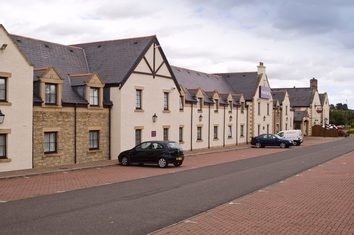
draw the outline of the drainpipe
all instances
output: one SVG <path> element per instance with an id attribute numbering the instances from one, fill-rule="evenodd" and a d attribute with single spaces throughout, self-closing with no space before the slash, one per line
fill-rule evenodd
<path id="1" fill-rule="evenodd" d="M 249 119 L 248 121 L 249 117 L 249 106 L 247 106 L 246 119 L 246 124 L 247 122 L 246 127 L 246 144 L 248 144 L 248 140 L 249 136 L 248 138 L 249 132 Z"/>
<path id="2" fill-rule="evenodd" d="M 236 105 L 236 134 L 235 132 L 236 136 L 236 145 L 238 145 L 238 108 Z"/>
<path id="3" fill-rule="evenodd" d="M 34 168 L 34 139 L 35 135 L 34 130 L 34 118 L 35 120 L 34 113 L 35 113 L 33 109 L 32 112 L 32 168 Z"/>
<path id="4" fill-rule="evenodd" d="M 75 104 L 74 109 L 74 162 L 76 165 L 77 161 L 77 104 Z"/>
<path id="5" fill-rule="evenodd" d="M 210 122 L 211 115 L 210 111 L 211 109 L 211 105 L 209 102 L 209 106 L 208 121 L 208 149 L 210 149 L 210 128 L 211 120 Z"/>
<path id="6" fill-rule="evenodd" d="M 192 152 L 193 148 L 192 149 L 193 141 L 193 103 L 191 103 L 191 132 L 190 145 L 190 149 Z"/>
<path id="7" fill-rule="evenodd" d="M 108 135 L 109 133 L 108 148 L 108 152 L 109 150 L 108 154 L 109 160 L 113 159 L 111 157 L 111 112 L 112 106 L 110 106 L 109 109 L 109 125 L 108 129 L 109 127 L 109 131 Z"/>
<path id="8" fill-rule="evenodd" d="M 225 120 L 226 110 L 226 106 L 224 106 L 224 111 L 223 126 L 223 147 L 225 147 L 225 123 L 226 125 Z"/>

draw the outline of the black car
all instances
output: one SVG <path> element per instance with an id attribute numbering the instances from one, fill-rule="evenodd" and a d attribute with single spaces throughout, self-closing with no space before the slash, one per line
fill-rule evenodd
<path id="1" fill-rule="evenodd" d="M 164 168 L 168 166 L 171 162 L 176 167 L 180 166 L 183 162 L 184 158 L 184 154 L 180 146 L 176 142 L 170 141 L 147 141 L 140 144 L 129 150 L 127 150 L 119 154 L 118 160 L 121 165 L 126 166 L 134 163 L 143 164 L 158 164 L 159 168 Z"/>
<path id="2" fill-rule="evenodd" d="M 282 148 L 288 148 L 293 145 L 293 142 L 291 141 L 274 134 L 263 134 L 256 137 L 253 137 L 251 141 L 251 144 L 258 148 L 268 146 L 279 146 Z"/>

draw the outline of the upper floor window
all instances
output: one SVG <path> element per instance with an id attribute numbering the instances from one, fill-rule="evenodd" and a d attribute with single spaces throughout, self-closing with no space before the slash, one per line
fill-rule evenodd
<path id="1" fill-rule="evenodd" d="M 45 132 L 44 135 L 44 152 L 47 153 L 53 153 L 57 152 L 57 132 Z"/>
<path id="2" fill-rule="evenodd" d="M 198 103 L 199 107 L 198 111 L 202 111 L 203 103 L 203 99 L 202 98 L 198 98 Z"/>
<path id="3" fill-rule="evenodd" d="M 179 142 L 182 143 L 183 141 L 183 127 L 179 127 Z"/>
<path id="4" fill-rule="evenodd" d="M 180 110 L 184 110 L 184 97 L 182 96 L 180 96 L 180 100 L 179 107 Z"/>
<path id="5" fill-rule="evenodd" d="M 219 108 L 219 100 L 217 99 L 215 99 L 215 112 L 218 112 Z"/>
<path id="6" fill-rule="evenodd" d="M 4 77 L 0 77 L 0 101 L 7 101 L 7 86 L 6 82 L 7 84 L 7 79 Z"/>
<path id="7" fill-rule="evenodd" d="M 57 102 L 57 85 L 55 84 L 45 84 L 45 103 L 48 104 L 56 104 Z"/>
<path id="8" fill-rule="evenodd" d="M 233 105 L 232 101 L 229 101 L 229 111 L 232 111 L 232 105 Z"/>
<path id="9" fill-rule="evenodd" d="M 98 106 L 99 104 L 99 88 L 90 88 L 90 95 L 89 99 L 90 105 L 94 106 Z"/>
<path id="10" fill-rule="evenodd" d="M 169 110 L 169 93 L 168 92 L 164 92 L 164 110 Z"/>
<path id="11" fill-rule="evenodd" d="M 6 141 L 7 143 L 7 135 L 5 134 L 0 134 L 0 159 L 8 158 L 7 157 L 7 152 L 6 148 L 7 144 Z"/>
<path id="12" fill-rule="evenodd" d="M 142 90 L 138 89 L 136 91 L 136 109 L 142 109 Z"/>
<path id="13" fill-rule="evenodd" d="M 267 104 L 267 114 L 269 117 L 269 110 L 270 106 L 268 102 Z"/>
<path id="14" fill-rule="evenodd" d="M 286 106 L 285 109 L 286 115 L 288 115 L 288 106 Z"/>
<path id="15" fill-rule="evenodd" d="M 241 113 L 244 113 L 245 105 L 245 103 L 243 102 L 241 102 Z"/>
<path id="16" fill-rule="evenodd" d="M 262 103 L 258 102 L 258 115 L 261 115 L 261 104 Z"/>
<path id="17" fill-rule="evenodd" d="M 228 138 L 232 138 L 232 127 L 230 124 L 228 127 Z"/>
<path id="18" fill-rule="evenodd" d="M 99 149 L 99 131 L 97 130 L 91 130 L 93 131 L 89 131 L 89 149 L 91 150 L 95 149 Z"/>

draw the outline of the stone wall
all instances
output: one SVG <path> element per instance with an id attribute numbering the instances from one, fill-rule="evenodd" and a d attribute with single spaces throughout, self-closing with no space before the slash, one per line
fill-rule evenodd
<path id="1" fill-rule="evenodd" d="M 35 106 L 33 114 L 33 161 L 34 168 L 41 167 L 45 167 L 71 164 L 75 164 L 75 151 L 76 153 L 76 163 L 80 163 L 92 161 L 108 159 L 109 157 L 109 111 L 105 108 L 90 109 L 83 107 L 78 107 L 76 110 L 76 152 L 75 149 L 75 107 L 41 107 Z M 48 131 L 53 131 L 57 132 L 57 153 L 44 153 L 44 132 Z M 89 130 L 99 130 L 100 136 L 98 150 L 89 150 Z"/>

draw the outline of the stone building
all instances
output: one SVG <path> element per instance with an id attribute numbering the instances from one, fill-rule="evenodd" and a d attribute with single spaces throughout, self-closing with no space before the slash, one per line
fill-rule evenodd
<path id="1" fill-rule="evenodd" d="M 288 130 L 293 129 L 294 113 L 293 109 L 291 108 L 289 96 L 287 90 L 276 90 L 272 89 L 273 105 L 273 118 L 274 124 L 273 122 L 274 133 L 277 133 L 282 130 Z"/>

